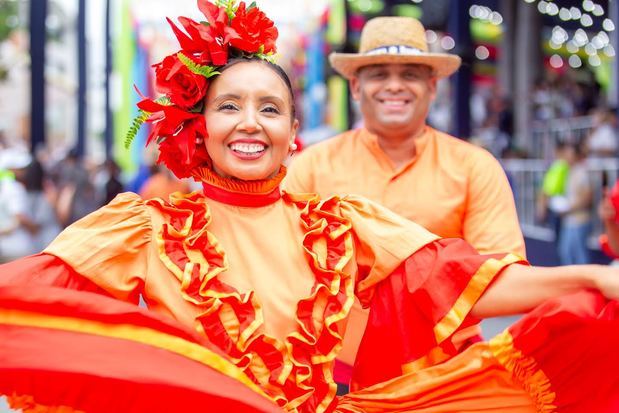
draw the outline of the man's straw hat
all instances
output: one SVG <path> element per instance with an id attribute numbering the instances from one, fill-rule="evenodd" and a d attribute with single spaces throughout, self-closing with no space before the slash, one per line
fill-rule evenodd
<path id="1" fill-rule="evenodd" d="M 428 49 L 424 27 L 417 19 L 406 17 L 378 17 L 370 20 L 366 23 L 362 31 L 360 40 L 359 53 L 333 53 L 328 57 L 333 68 L 346 78 L 352 77 L 360 67 L 379 64 L 422 64 L 431 67 L 434 71 L 434 75 L 440 78 L 448 76 L 455 72 L 461 64 L 460 56 L 443 53 L 430 53 Z"/>

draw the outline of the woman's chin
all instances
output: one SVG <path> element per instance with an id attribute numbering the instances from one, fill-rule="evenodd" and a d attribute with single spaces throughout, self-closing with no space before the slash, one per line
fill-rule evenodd
<path id="1" fill-rule="evenodd" d="M 216 173 L 223 177 L 232 178 L 245 181 L 253 181 L 270 179 L 275 176 L 279 172 L 281 165 L 274 162 L 254 162 L 251 164 L 248 162 L 239 162 L 235 160 L 237 162 L 226 162 L 219 166 L 214 162 L 213 166 Z"/>
<path id="2" fill-rule="evenodd" d="M 272 171 L 268 170 L 241 170 L 231 171 L 232 173 L 230 175 L 237 179 L 245 181 L 252 181 L 265 180 L 273 177 L 277 172 L 280 169 Z"/>

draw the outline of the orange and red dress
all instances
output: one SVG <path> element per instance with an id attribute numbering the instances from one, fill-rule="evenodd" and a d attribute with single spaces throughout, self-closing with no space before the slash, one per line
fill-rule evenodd
<path id="1" fill-rule="evenodd" d="M 53 406 L 82 411 L 109 411 L 110 403 L 121 403 L 123 411 L 164 411 L 175 401 L 178 410 L 229 408 L 241 411 L 340 412 L 462 412 L 466 411 L 541 412 L 603 411 L 619 401 L 617 304 L 593 293 L 558 299 L 535 310 L 516 325 L 488 343 L 477 343 L 458 355 L 450 339 L 458 330 L 478 322 L 468 314 L 479 297 L 506 266 L 523 261 L 513 254 L 480 255 L 461 239 L 443 239 L 371 202 L 357 197 L 319 197 L 281 192 L 279 186 L 284 169 L 270 181 L 246 182 L 224 179 L 203 168 L 196 176 L 204 182 L 204 191 L 145 201 L 132 193 L 121 194 L 113 202 L 69 227 L 41 254 L 0 267 L 0 329 L 5 337 L 0 343 L 0 368 L 0 393 L 8 394 L 15 406 Z M 355 362 L 350 394 L 337 398 L 333 370 L 355 297 L 370 310 L 368 322 Z M 80 348 L 64 365 L 45 355 L 60 355 L 74 341 Z M 137 304 L 141 297 L 148 307 L 148 312 L 103 296 Z M 144 393 L 150 383 L 155 387 L 150 399 Z M 122 384 L 135 391 L 117 392 Z M 191 376 L 204 384 L 186 383 Z M 142 362 L 133 369 L 133 357 Z"/>

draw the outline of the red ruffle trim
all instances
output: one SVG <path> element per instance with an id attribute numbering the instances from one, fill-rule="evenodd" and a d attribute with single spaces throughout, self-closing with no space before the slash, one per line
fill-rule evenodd
<path id="1" fill-rule="evenodd" d="M 551 413 L 603 413 L 619 411 L 619 302 L 609 301 L 598 293 L 584 291 L 579 293 L 550 300 L 529 313 L 503 333 L 489 341 L 495 356 L 513 376 L 515 381 L 528 391 L 537 406 L 538 412 Z"/>

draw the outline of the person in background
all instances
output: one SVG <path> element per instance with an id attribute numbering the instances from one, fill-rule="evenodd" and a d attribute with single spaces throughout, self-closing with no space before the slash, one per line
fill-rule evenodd
<path id="1" fill-rule="evenodd" d="M 31 236 L 37 232 L 38 227 L 32 218 L 27 191 L 23 184 L 27 169 L 33 159 L 28 152 L 14 148 L 5 148 L 0 153 L 0 262 L 7 262 L 36 252 L 32 244 Z"/>
<path id="2" fill-rule="evenodd" d="M 590 256 L 587 243 L 592 227 L 592 216 L 593 188 L 586 162 L 586 153 L 584 141 L 568 144 L 566 155 L 566 159 L 569 166 L 569 171 L 565 185 L 565 197 L 552 197 L 549 208 L 561 216 L 561 227 L 558 242 L 558 251 L 561 265 L 582 264 L 590 262 Z"/>
<path id="3" fill-rule="evenodd" d="M 56 165 L 54 173 L 56 177 L 51 195 L 58 219 L 58 221 L 63 228 L 67 226 L 97 209 L 100 205 L 100 199 L 97 195 L 97 191 L 92 181 L 90 172 L 83 166 L 83 161 L 78 154 L 77 150 L 73 149 L 67 153 L 65 158 Z"/>
<path id="4" fill-rule="evenodd" d="M 176 192 L 187 193 L 191 191 L 189 183 L 185 180 L 178 179 L 168 170 L 160 165 L 152 165 L 150 177 L 148 177 L 139 191 L 140 196 L 145 199 L 157 198 L 168 199 L 169 195 Z"/>
<path id="5" fill-rule="evenodd" d="M 605 189 L 603 198 L 598 206 L 598 215 L 604 226 L 604 232 L 599 239 L 599 243 L 602 251 L 608 256 L 614 259 L 619 258 L 619 181 L 618 179 L 610 190 Z"/>
<path id="6" fill-rule="evenodd" d="M 59 234 L 61 229 L 58 223 L 56 215 L 46 190 L 47 182 L 44 169 L 38 160 L 35 157 L 32 162 L 27 167 L 22 181 L 27 193 L 28 214 L 33 224 L 31 235 L 32 253 L 36 253 L 40 252 Z"/>
<path id="7" fill-rule="evenodd" d="M 609 109 L 599 109 L 595 111 L 593 115 L 594 119 L 594 123 L 593 128 L 590 134 L 586 139 L 586 147 L 589 157 L 594 158 L 600 158 L 615 157 L 619 148 L 618 127 L 616 111 L 613 107 Z"/>
<path id="8" fill-rule="evenodd" d="M 104 165 L 107 177 L 104 186 L 104 197 L 102 205 L 105 205 L 112 201 L 116 196 L 124 191 L 124 187 L 120 179 L 120 175 L 121 171 L 117 163 L 112 159 L 107 159 Z"/>
<path id="9" fill-rule="evenodd" d="M 546 172 L 543 177 L 542 186 L 537 199 L 536 212 L 538 222 L 547 222 L 553 230 L 556 240 L 559 239 L 561 224 L 561 215 L 552 210 L 549 205 L 557 203 L 553 199 L 557 197 L 564 198 L 566 191 L 566 185 L 569 173 L 569 165 L 567 158 L 569 149 L 567 144 L 562 141 L 557 141 L 555 148 L 555 158 Z"/>

